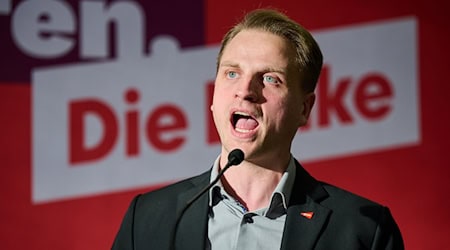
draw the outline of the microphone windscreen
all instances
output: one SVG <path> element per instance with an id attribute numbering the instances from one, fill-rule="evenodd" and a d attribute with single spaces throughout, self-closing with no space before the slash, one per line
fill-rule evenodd
<path id="1" fill-rule="evenodd" d="M 231 151 L 228 156 L 228 164 L 233 165 L 237 165 L 241 163 L 244 159 L 244 154 L 242 150 L 238 149 L 235 149 Z"/>

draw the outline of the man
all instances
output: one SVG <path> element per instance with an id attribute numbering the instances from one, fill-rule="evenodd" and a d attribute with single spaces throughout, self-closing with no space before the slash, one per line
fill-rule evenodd
<path id="1" fill-rule="evenodd" d="M 217 61 L 217 73 L 211 110 L 222 143 L 221 152 L 211 170 L 201 175 L 137 197 L 132 202 L 113 245 L 113 249 L 313 249 L 403 249 L 403 242 L 398 228 L 387 208 L 328 184 L 320 182 L 311 177 L 291 155 L 291 143 L 299 127 L 306 124 L 315 100 L 314 90 L 322 65 L 322 54 L 315 40 L 306 30 L 284 15 L 274 10 L 257 10 L 248 14 L 243 21 L 231 29 L 224 37 Z M 187 208 L 187 202 L 212 181 L 227 163 L 229 153 L 236 148 L 242 149 L 246 158 L 237 166 L 231 167 L 210 190 Z"/>

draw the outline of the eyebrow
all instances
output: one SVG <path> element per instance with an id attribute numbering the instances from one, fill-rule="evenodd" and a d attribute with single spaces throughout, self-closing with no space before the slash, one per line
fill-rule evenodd
<path id="1" fill-rule="evenodd" d="M 274 72 L 282 74 L 282 75 L 286 75 L 287 71 L 286 69 L 280 68 L 273 68 L 270 67 L 266 68 L 262 71 L 265 72 Z"/>
<path id="2" fill-rule="evenodd" d="M 219 65 L 219 67 L 227 67 L 240 68 L 239 64 L 237 63 L 230 62 L 228 61 L 224 61 L 226 62 L 221 62 Z"/>
<path id="3" fill-rule="evenodd" d="M 288 74 L 287 73 L 287 69 L 279 68 L 267 67 L 260 70 L 258 71 L 263 73 L 268 72 L 275 72 L 284 75 Z M 228 67 L 237 68 L 241 68 L 239 64 L 240 63 L 236 63 L 228 61 L 225 61 L 219 64 L 219 68 L 222 67 Z"/>

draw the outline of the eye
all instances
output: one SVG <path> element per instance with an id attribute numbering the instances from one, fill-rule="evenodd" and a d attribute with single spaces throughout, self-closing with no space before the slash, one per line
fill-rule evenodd
<path id="1" fill-rule="evenodd" d="M 236 78 L 238 77 L 238 73 L 234 71 L 228 71 L 227 74 L 226 72 L 227 78 L 232 79 Z"/>
<path id="2" fill-rule="evenodd" d="M 269 75 L 264 75 L 263 78 L 264 82 L 270 83 L 271 84 L 275 84 L 280 83 L 279 79 L 273 76 Z"/>

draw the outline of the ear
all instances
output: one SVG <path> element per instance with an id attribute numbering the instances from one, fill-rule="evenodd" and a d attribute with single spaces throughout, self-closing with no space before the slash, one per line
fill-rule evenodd
<path id="1" fill-rule="evenodd" d="M 308 120 L 312 109 L 315 102 L 316 97 L 314 92 L 313 92 L 306 94 L 306 95 L 302 104 L 301 114 L 300 121 L 300 126 L 305 126 Z"/>

